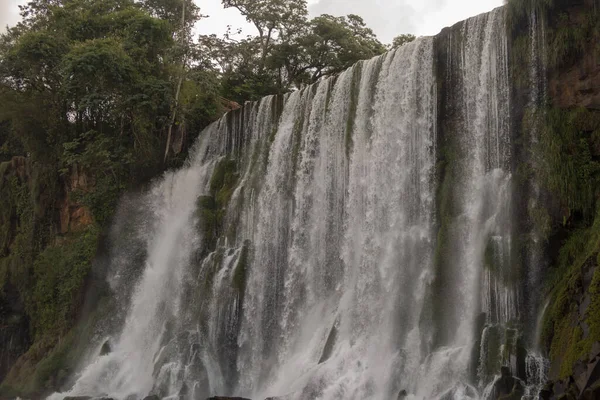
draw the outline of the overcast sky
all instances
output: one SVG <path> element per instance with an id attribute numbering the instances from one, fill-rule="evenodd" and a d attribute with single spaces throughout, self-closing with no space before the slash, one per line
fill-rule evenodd
<path id="1" fill-rule="evenodd" d="M 362 16 L 370 27 L 374 30 L 382 42 L 389 43 L 397 35 L 403 33 L 410 33 L 420 36 L 437 34 L 441 29 L 467 18 L 493 9 L 503 4 L 503 0 L 308 0 L 311 15 L 318 15 L 325 13 L 336 15 L 344 15 L 352 13 Z M 222 10 L 221 0 L 196 0 L 204 13 L 211 17 L 200 22 L 198 29 L 201 33 L 221 33 L 228 24 L 234 27 L 241 27 L 250 34 L 254 32 L 250 26 L 245 25 L 245 20 L 234 10 Z"/>
<path id="2" fill-rule="evenodd" d="M 403 33 L 412 33 L 418 36 L 436 34 L 443 28 L 474 15 L 489 11 L 498 6 L 502 5 L 503 0 L 308 0 L 311 14 L 316 15 L 324 13 L 335 15 L 344 15 L 352 13 L 362 16 L 370 27 L 374 29 L 382 42 L 388 43 L 397 35 Z M 196 0 L 203 13 L 211 17 L 201 21 L 197 29 L 199 33 L 224 33 L 227 25 L 231 25 L 235 28 L 243 28 L 245 34 L 254 34 L 252 27 L 247 25 L 237 11 L 230 9 L 225 11 L 221 5 L 221 0 Z M 17 5 L 25 2 L 25 0 L 0 0 L 0 25 L 3 29 L 7 24 L 12 25 L 17 21 L 18 15 Z"/>

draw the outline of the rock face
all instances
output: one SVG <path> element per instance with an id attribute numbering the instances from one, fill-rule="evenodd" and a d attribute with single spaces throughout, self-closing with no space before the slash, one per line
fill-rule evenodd
<path id="1" fill-rule="evenodd" d="M 79 231 L 92 224 L 93 222 L 91 214 L 88 208 L 84 207 L 73 200 L 71 193 L 78 191 L 85 193 L 93 189 L 93 185 L 89 180 L 86 174 L 78 168 L 74 167 L 71 172 L 70 179 L 66 183 L 65 192 L 66 194 L 60 205 L 60 230 L 61 234 Z"/>
<path id="2" fill-rule="evenodd" d="M 494 387 L 494 395 L 493 399 L 498 400 L 520 400 L 524 393 L 524 385 L 522 381 L 512 375 L 508 367 L 503 366 L 501 369 L 501 377 L 495 382 Z"/>
<path id="3" fill-rule="evenodd" d="M 581 361 L 574 367 L 573 375 L 566 379 L 549 382 L 547 386 L 539 393 L 541 400 L 576 399 L 593 400 L 600 399 L 600 342 L 596 342 L 593 346 L 587 362 Z"/>
<path id="4" fill-rule="evenodd" d="M 100 351 L 100 356 L 103 356 L 111 353 L 112 351 L 111 346 L 109 341 L 107 340 L 103 345 Z M 151 400 L 153 399 L 148 399 Z"/>
<path id="5" fill-rule="evenodd" d="M 597 50 L 597 44 L 593 41 L 589 41 L 584 44 L 584 47 L 581 52 L 581 57 L 574 64 L 567 68 L 555 70 L 550 78 L 549 85 L 549 93 L 554 105 L 561 108 L 580 107 L 597 110 L 600 110 L 600 51 Z M 586 22 L 585 20 L 589 15 L 581 5 L 576 2 L 572 2 L 570 6 L 564 7 L 564 14 L 569 25 L 573 27 L 583 26 Z M 588 8 L 594 5 L 586 4 Z"/>

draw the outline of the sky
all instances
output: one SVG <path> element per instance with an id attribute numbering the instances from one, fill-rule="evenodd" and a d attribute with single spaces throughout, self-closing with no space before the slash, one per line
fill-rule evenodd
<path id="1" fill-rule="evenodd" d="M 308 0 L 310 13 L 314 16 L 325 13 L 338 16 L 352 13 L 362 16 L 369 27 L 373 29 L 383 43 L 390 43 L 395 36 L 404 33 L 410 33 L 420 36 L 435 35 L 445 27 L 465 19 L 493 9 L 503 4 L 503 0 Z M 235 28 L 242 27 L 247 34 L 255 33 L 250 26 L 246 25 L 243 17 L 235 10 L 223 10 L 221 6 L 221 0 L 196 0 L 203 13 L 211 17 L 201 21 L 197 29 L 201 33 L 223 33 L 225 28 L 229 24 Z"/>
<path id="2" fill-rule="evenodd" d="M 25 1 L 19 0 L 0 0 L 0 32 L 4 31 L 6 25 L 14 25 L 18 20 L 19 12 L 18 5 L 23 3 Z"/>
<path id="3" fill-rule="evenodd" d="M 383 43 L 390 43 L 395 36 L 404 33 L 411 33 L 419 36 L 432 35 L 436 34 L 445 27 L 472 16 L 489 11 L 498 6 L 502 5 L 503 0 L 308 0 L 311 15 L 319 15 L 325 13 L 336 15 L 344 15 L 352 13 L 362 16 L 369 27 L 373 29 Z M 253 29 L 237 11 L 232 9 L 224 10 L 221 5 L 221 0 L 196 0 L 202 12 L 211 17 L 201 21 L 197 27 L 197 32 L 204 34 L 215 33 L 220 35 L 225 32 L 227 25 L 237 28 L 242 28 L 245 34 L 254 34 Z M 7 24 L 12 25 L 18 20 L 18 6 L 27 0 L 0 0 L 0 30 L 4 29 Z"/>

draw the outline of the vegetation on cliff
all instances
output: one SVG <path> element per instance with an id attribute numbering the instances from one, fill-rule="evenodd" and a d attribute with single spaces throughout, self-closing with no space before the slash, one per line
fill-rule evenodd
<path id="1" fill-rule="evenodd" d="M 532 33 L 545 40 L 545 47 L 536 49 L 543 64 L 541 70 L 545 73 L 537 78 L 545 80 L 546 98 L 541 98 L 535 112 L 530 109 L 525 113 L 522 128 L 524 136 L 536 135 L 539 139 L 528 153 L 528 166 L 520 171 L 539 182 L 541 193 L 539 206 L 529 208 L 529 219 L 540 228 L 538 233 L 546 248 L 548 268 L 544 270 L 545 292 L 550 301 L 545 317 L 542 335 L 543 347 L 548 351 L 552 364 L 550 375 L 551 379 L 564 379 L 574 374 L 575 364 L 587 362 L 593 344 L 600 340 L 600 313 L 598 284 L 600 275 L 600 212 L 599 208 L 600 184 L 600 110 L 597 61 L 600 57 L 600 3 L 596 0 L 586 0 L 578 3 L 559 0 L 509 0 L 507 8 L 509 28 L 512 32 L 512 45 L 513 75 L 518 90 L 529 90 L 528 81 L 523 77 L 532 69 L 525 63 L 533 54 Z"/>

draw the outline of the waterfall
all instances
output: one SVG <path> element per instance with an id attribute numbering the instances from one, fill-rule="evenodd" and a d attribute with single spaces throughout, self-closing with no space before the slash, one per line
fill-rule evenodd
<path id="1" fill-rule="evenodd" d="M 97 344 L 84 361 L 72 387 L 50 399 L 81 395 L 129 400 L 155 394 L 163 398 L 202 399 L 212 395 L 235 395 L 258 399 L 396 399 L 402 390 L 412 399 L 487 399 L 500 366 L 507 365 L 517 374 L 520 355 L 523 289 L 519 281 L 525 267 L 516 262 L 516 237 L 509 53 L 503 8 L 472 18 L 435 37 L 424 37 L 371 60 L 360 62 L 340 75 L 283 96 L 272 96 L 230 113 L 202 132 L 184 169 L 163 175 L 146 194 L 128 200 L 129 207 L 141 209 L 135 225 L 127 217 L 114 223 L 137 233 L 135 258 L 120 229 L 113 229 L 114 242 L 110 269 L 114 289 L 129 291 L 119 302 L 123 315 L 99 336 L 112 342 L 112 353 L 100 355 Z M 541 380 L 544 360 L 530 353 L 526 369 Z"/>

